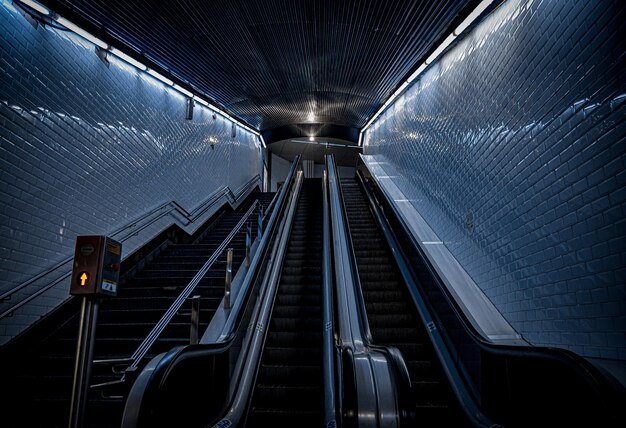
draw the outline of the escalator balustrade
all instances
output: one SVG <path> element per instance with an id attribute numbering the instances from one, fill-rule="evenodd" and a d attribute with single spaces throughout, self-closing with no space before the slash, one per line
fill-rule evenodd
<path id="1" fill-rule="evenodd" d="M 343 178 L 341 183 L 345 206 L 369 323 L 374 342 L 378 345 L 398 347 L 404 358 L 411 378 L 412 401 L 411 416 L 421 426 L 467 426 L 438 360 L 425 328 L 419 317 L 410 295 L 399 273 L 384 237 L 378 227 L 360 187 L 354 178 Z"/>

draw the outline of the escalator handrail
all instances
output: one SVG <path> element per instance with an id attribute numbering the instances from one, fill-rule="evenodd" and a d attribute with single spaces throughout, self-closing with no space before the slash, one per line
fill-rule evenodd
<path id="1" fill-rule="evenodd" d="M 246 273 L 242 284 L 241 291 L 246 297 L 249 292 L 261 260 L 261 254 L 265 252 L 267 246 L 275 230 L 278 216 L 282 214 L 285 206 L 287 206 L 288 200 L 287 195 L 296 182 L 297 174 L 297 170 L 300 163 L 301 155 L 297 155 L 292 164 L 283 187 L 281 188 L 280 195 L 272 212 L 262 239 Z M 227 341 L 231 339 L 237 331 L 244 304 L 247 299 L 237 299 L 234 303 L 230 314 L 217 341 Z M 272 234 L 266 234 L 269 230 Z"/>
<path id="2" fill-rule="evenodd" d="M 327 171 L 324 171 L 322 180 L 323 194 L 323 271 L 323 304 L 322 308 L 323 316 L 323 368 L 324 390 L 324 426 L 329 427 L 337 426 L 336 420 L 337 418 L 336 402 L 337 398 L 335 380 L 335 359 L 334 330 L 333 323 L 334 319 L 333 298 L 332 262 L 331 257 L 332 250 L 331 239 L 328 193 L 328 180 Z"/>
<path id="3" fill-rule="evenodd" d="M 434 346 L 435 351 L 460 406 L 464 413 L 475 427 L 491 427 L 495 425 L 487 416 L 483 414 L 474 396 L 468 388 L 446 345 L 445 340 L 441 332 L 437 327 L 431 314 L 410 272 L 409 265 L 403 257 L 402 251 L 385 219 L 384 214 L 376 202 L 375 198 L 365 184 L 361 174 L 357 173 L 358 182 L 364 193 L 368 203 L 370 211 L 386 239 L 399 271 L 412 294 L 415 306 L 430 339 Z M 418 293 L 412 293 L 414 289 Z"/>
<path id="4" fill-rule="evenodd" d="M 337 180 L 340 197 L 342 216 L 344 221 L 348 247 L 350 254 L 350 259 L 354 284 L 358 299 L 360 315 L 361 327 L 368 345 L 373 345 L 373 340 L 365 306 L 365 302 L 358 272 L 358 267 L 356 261 L 356 256 L 352 239 L 352 234 L 349 223 L 347 213 L 341 180 Z M 336 177 L 339 177 L 338 172 Z"/>
<path id="5" fill-rule="evenodd" d="M 382 426 L 398 426 L 403 418 L 400 405 L 402 393 L 410 382 L 408 378 L 408 371 L 403 361 L 397 359 L 396 349 L 373 344 L 365 310 L 356 263 L 355 255 L 347 226 L 347 218 L 337 170 L 333 155 L 326 155 L 326 169 L 328 176 L 329 209 L 333 244 L 333 269 L 335 281 L 337 327 L 336 331 L 342 364 L 337 365 L 336 370 L 341 372 L 339 380 L 342 384 L 342 395 L 340 407 L 342 421 L 346 424 L 370 427 Z"/>
<path id="6" fill-rule="evenodd" d="M 329 154 L 327 158 L 327 164 L 331 221 L 333 232 L 335 256 L 334 265 L 335 270 L 341 279 L 337 281 L 336 290 L 339 294 L 353 292 L 357 294 L 341 306 L 347 306 L 348 312 L 339 310 L 339 328 L 344 330 L 339 333 L 344 341 L 350 340 L 357 351 L 367 348 L 372 342 L 371 334 L 365 311 L 354 253 L 338 174 L 333 156 Z M 356 312 L 357 325 L 353 325 L 350 308 L 354 304 L 352 312 Z"/>
<path id="7" fill-rule="evenodd" d="M 287 248 L 303 180 L 303 173 L 299 172 L 297 176 L 289 206 L 270 258 L 272 261 L 270 270 L 266 272 L 265 278 L 261 286 L 263 292 L 255 308 L 255 312 L 249 324 L 255 328 L 251 330 L 251 335 L 248 339 L 247 344 L 241 351 L 245 353 L 239 356 L 237 363 L 238 371 L 235 375 L 235 379 L 231 383 L 230 388 L 234 392 L 226 406 L 226 411 L 211 425 L 218 428 L 224 426 L 238 426 L 245 421 L 253 396 L 255 382 L 261 362 L 262 354 L 281 275 Z"/>
<path id="8" fill-rule="evenodd" d="M 205 343 L 194 345 L 179 346 L 155 357 L 138 376 L 132 387 L 125 405 L 124 416 L 122 421 L 123 427 L 136 427 L 138 422 L 136 418 L 140 413 L 135 410 L 141 408 L 146 393 L 154 393 L 167 383 L 169 374 L 173 372 L 179 363 L 190 358 L 205 358 L 228 351 L 232 345 L 237 332 L 242 328 L 241 324 L 243 317 L 243 303 L 247 302 L 252 288 L 251 284 L 255 281 L 261 259 L 264 259 L 268 249 L 268 244 L 273 240 L 277 225 L 278 218 L 283 212 L 288 200 L 286 195 L 295 184 L 297 170 L 302 156 L 298 155 L 294 160 L 279 195 L 256 252 L 246 273 L 240 293 L 244 295 L 237 299 L 238 305 L 234 305 L 230 312 L 228 323 L 218 341 L 211 343 Z"/>
<path id="9" fill-rule="evenodd" d="M 586 384 L 590 385 L 604 403 L 617 404 L 624 395 L 624 388 L 615 380 L 600 370 L 591 363 L 581 356 L 567 349 L 543 346 L 495 343 L 484 337 L 475 327 L 458 305 L 455 299 L 451 295 L 437 271 L 427 257 L 395 205 L 388 200 L 388 196 L 384 192 L 380 192 L 393 211 L 406 236 L 410 239 L 410 243 L 418 253 L 425 265 L 429 274 L 443 295 L 447 303 L 470 339 L 483 351 L 489 354 L 519 358 L 525 358 L 543 360 L 552 360 L 570 367 Z M 380 210 L 386 223 L 390 224 L 384 209 Z M 380 201 L 374 196 L 377 205 L 381 205 Z"/>

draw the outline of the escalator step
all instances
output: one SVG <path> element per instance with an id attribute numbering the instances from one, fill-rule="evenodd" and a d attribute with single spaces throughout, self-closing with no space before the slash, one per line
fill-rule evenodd
<path id="1" fill-rule="evenodd" d="M 321 181 L 305 179 L 298 203 L 283 265 L 280 282 L 266 339 L 247 425 L 255 427 L 269 425 L 283 427 L 304 426 L 319 426 L 321 422 L 322 397 L 321 352 L 322 325 L 321 316 L 321 274 Z"/>
<path id="2" fill-rule="evenodd" d="M 413 305 L 412 301 L 398 272 L 386 241 L 378 227 L 365 198 L 355 180 L 342 179 L 342 184 L 348 220 L 369 322 L 375 343 L 398 348 L 404 357 L 411 378 L 414 403 L 413 410 L 416 422 L 423 426 L 465 425 L 463 420 L 458 418 L 448 385 L 442 372 L 427 333 Z"/>

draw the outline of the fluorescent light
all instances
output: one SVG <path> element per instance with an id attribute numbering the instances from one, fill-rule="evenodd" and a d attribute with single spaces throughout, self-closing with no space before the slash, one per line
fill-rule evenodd
<path id="1" fill-rule="evenodd" d="M 396 92 L 397 93 L 399 93 L 403 91 L 409 84 L 409 82 L 404 82 L 398 89 Z"/>
<path id="2" fill-rule="evenodd" d="M 461 24 L 454 30 L 453 34 L 456 36 L 460 35 L 479 15 L 494 1 L 492 0 L 484 0 L 479 4 Z"/>
<path id="3" fill-rule="evenodd" d="M 33 1 L 29 0 L 20 0 L 20 2 L 26 5 L 40 13 L 47 16 L 50 14 L 49 10 L 43 6 Z"/>
<path id="4" fill-rule="evenodd" d="M 180 92 L 185 95 L 191 98 L 193 97 L 193 93 L 176 84 L 174 84 L 173 87 Z"/>
<path id="5" fill-rule="evenodd" d="M 425 64 L 429 65 L 430 64 L 437 59 L 440 54 L 449 46 L 456 37 L 454 34 L 450 34 L 442 43 L 428 58 L 425 62 Z"/>
<path id="6" fill-rule="evenodd" d="M 415 80 L 427 67 L 429 65 L 436 60 L 439 56 L 455 39 L 459 35 L 481 15 L 494 0 L 483 0 L 453 32 L 441 44 L 427 59 L 407 80 L 385 103 L 373 116 L 361 130 L 362 134 L 378 117 L 401 92 L 407 85 Z M 361 141 L 361 136 L 358 140 Z"/>
<path id="7" fill-rule="evenodd" d="M 257 134 L 260 139 L 260 140 L 262 144 L 263 148 L 266 148 L 266 146 L 263 136 L 259 133 Z"/>
<path id="8" fill-rule="evenodd" d="M 407 83 L 409 83 L 416 79 L 426 68 L 427 66 L 428 65 L 424 63 L 407 79 Z"/>
<path id="9" fill-rule="evenodd" d="M 147 69 L 147 73 L 164 83 L 170 86 L 173 85 L 173 81 L 163 76 L 157 72 L 151 69 Z"/>
<path id="10" fill-rule="evenodd" d="M 57 19 L 57 22 L 68 29 L 87 40 L 101 48 L 105 50 L 109 48 L 108 44 L 92 35 L 76 25 L 64 18 L 59 16 Z"/>
<path id="11" fill-rule="evenodd" d="M 117 49 L 112 47 L 110 50 L 114 55 L 133 66 L 143 71 L 147 71 L 147 67 L 143 64 L 129 56 Z"/>
<path id="12" fill-rule="evenodd" d="M 359 134 L 358 143 L 359 148 L 362 144 L 362 141 L 364 132 L 362 130 Z"/>
<path id="13" fill-rule="evenodd" d="M 209 107 L 209 103 L 203 99 L 196 96 L 195 101 L 204 106 Z"/>

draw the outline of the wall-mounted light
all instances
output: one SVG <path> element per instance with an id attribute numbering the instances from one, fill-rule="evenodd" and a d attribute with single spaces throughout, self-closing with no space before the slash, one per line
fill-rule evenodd
<path id="1" fill-rule="evenodd" d="M 98 57 L 105 65 L 108 69 L 110 67 L 110 63 L 108 59 L 108 51 L 96 46 L 95 49 L 96 54 Z"/>
<path id="2" fill-rule="evenodd" d="M 74 24 L 70 21 L 62 17 L 58 16 L 56 20 L 59 24 L 63 26 L 102 49 L 106 50 L 110 47 L 108 44 L 96 37 Z"/>
<path id="3" fill-rule="evenodd" d="M 110 52 L 127 63 L 131 65 L 140 70 L 145 71 L 147 70 L 147 67 L 143 64 L 138 61 L 127 55 L 121 51 L 115 48 L 111 47 Z"/>
<path id="4" fill-rule="evenodd" d="M 164 83 L 169 86 L 173 85 L 174 82 L 171 80 L 152 69 L 148 69 L 147 72 L 149 74 L 155 78 L 163 83 Z"/>
<path id="5" fill-rule="evenodd" d="M 407 87 L 423 73 L 429 65 L 436 61 L 441 54 L 451 45 L 453 41 L 479 17 L 488 7 L 495 0 L 483 0 L 451 34 L 442 42 L 416 71 L 412 73 L 409 77 L 386 101 L 373 116 L 369 119 L 364 127 L 360 130 L 359 143 L 359 147 L 362 143 L 362 135 L 389 105 L 393 103 Z"/>
<path id="6" fill-rule="evenodd" d="M 477 19 L 487 8 L 494 0 L 484 0 L 477 6 L 459 26 L 455 29 L 453 33 L 455 36 L 459 36 L 465 29 L 471 25 L 473 21 Z"/>
<path id="7" fill-rule="evenodd" d="M 63 17 L 53 13 L 46 7 L 32 0 L 14 0 L 17 2 L 26 6 L 46 16 L 52 16 L 57 23 L 78 35 L 96 46 L 101 50 L 95 50 L 101 60 L 107 63 L 107 56 L 109 52 L 125 62 L 142 71 L 146 72 L 161 82 L 172 87 L 189 98 L 202 105 L 221 115 L 233 123 L 234 129 L 233 134 L 236 135 L 236 126 L 239 126 L 254 134 L 259 140 L 263 147 L 267 147 L 260 133 L 256 130 L 251 128 L 220 109 L 201 97 L 195 95 L 188 90 L 174 83 L 172 80 L 149 68 L 145 65 L 119 50 L 110 46 L 106 43 Z"/>
<path id="8" fill-rule="evenodd" d="M 191 92 L 176 84 L 173 85 L 173 86 L 176 90 L 190 98 L 192 98 L 195 96 Z"/>
<path id="9" fill-rule="evenodd" d="M 21 3 L 28 6 L 34 10 L 46 16 L 50 16 L 50 11 L 45 7 L 33 1 L 29 0 L 20 0 Z"/>

